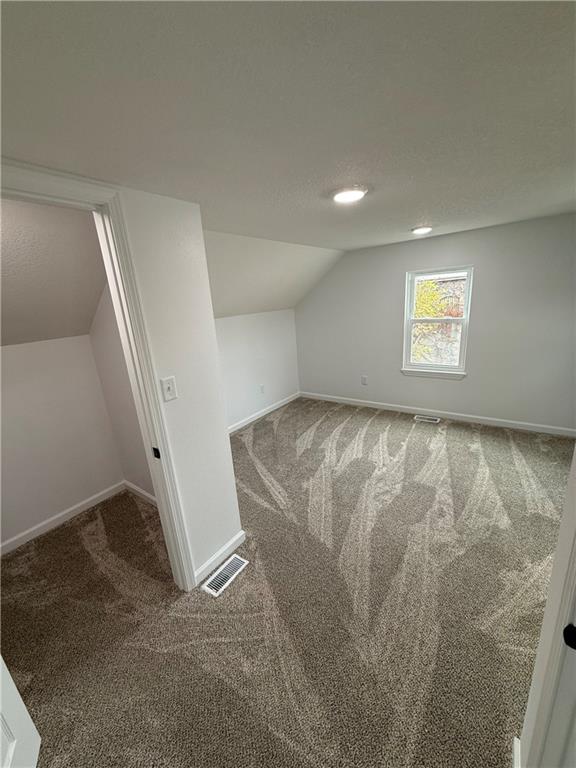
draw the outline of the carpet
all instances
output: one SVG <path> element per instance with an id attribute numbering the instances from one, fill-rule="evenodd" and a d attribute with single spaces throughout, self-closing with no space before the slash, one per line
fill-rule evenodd
<path id="1" fill-rule="evenodd" d="M 447 421 L 437 425 L 415 423 L 409 415 L 299 399 L 231 436 L 242 522 L 249 538 L 239 551 L 251 564 L 217 600 L 199 590 L 183 595 L 172 584 L 156 508 L 125 491 L 2 558 L 2 653 L 43 738 L 40 768 L 433 768 L 509 768 L 512 738 L 521 728 L 552 563 L 573 444 L 573 440 Z"/>

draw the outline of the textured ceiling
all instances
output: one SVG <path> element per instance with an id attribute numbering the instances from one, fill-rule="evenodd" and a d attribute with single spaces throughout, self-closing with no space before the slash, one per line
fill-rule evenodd
<path id="1" fill-rule="evenodd" d="M 1 241 L 2 257 L 2 345 L 16 344 L 85 334 L 89 332 L 92 320 L 106 280 L 102 258 L 91 213 L 62 207 L 3 200 Z"/>
<path id="2" fill-rule="evenodd" d="M 313 247 L 206 231 L 205 240 L 210 283 L 215 316 L 219 317 L 291 308 L 295 306 L 313 286 L 339 259 L 342 252 Z"/>
<path id="3" fill-rule="evenodd" d="M 341 249 L 405 240 L 412 225 L 429 221 L 438 234 L 566 211 L 574 208 L 574 4 L 565 2 L 421 3 L 8 3 L 3 3 L 3 153 L 9 157 L 198 202 L 207 229 Z M 373 190 L 361 205 L 346 209 L 330 203 L 328 192 L 350 182 L 366 182 Z"/>

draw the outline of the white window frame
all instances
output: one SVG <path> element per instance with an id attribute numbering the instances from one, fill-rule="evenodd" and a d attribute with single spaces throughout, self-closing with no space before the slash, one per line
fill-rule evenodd
<path id="1" fill-rule="evenodd" d="M 406 274 L 404 328 L 403 364 L 402 369 L 403 374 L 456 379 L 466 377 L 465 369 L 472 288 L 473 274 L 473 266 L 408 271 Z M 426 276 L 433 277 L 439 275 L 466 275 L 466 287 L 464 297 L 464 309 L 462 318 L 445 317 L 441 318 L 413 318 L 413 311 L 416 278 Z M 411 349 L 412 326 L 416 322 L 424 321 L 430 323 L 457 323 L 461 325 L 460 355 L 458 365 L 454 366 L 423 363 L 412 363 L 410 359 Z"/>

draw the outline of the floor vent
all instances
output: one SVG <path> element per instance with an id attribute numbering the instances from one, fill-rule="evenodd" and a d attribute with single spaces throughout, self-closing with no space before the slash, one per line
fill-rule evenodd
<path id="1" fill-rule="evenodd" d="M 220 566 L 202 586 L 205 591 L 214 596 L 219 596 L 248 564 L 248 561 L 234 553 L 223 565 Z"/>
<path id="2" fill-rule="evenodd" d="M 439 417 L 430 416 L 426 415 L 415 415 L 414 417 L 414 421 L 430 423 L 437 424 L 441 421 Z"/>

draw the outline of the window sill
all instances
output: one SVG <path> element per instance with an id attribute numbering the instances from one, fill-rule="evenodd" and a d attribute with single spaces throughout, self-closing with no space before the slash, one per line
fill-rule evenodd
<path id="1" fill-rule="evenodd" d="M 449 379 L 456 380 L 463 379 L 467 374 L 463 371 L 453 371 L 434 369 L 425 370 L 427 369 L 402 368 L 401 370 L 404 375 Z"/>

